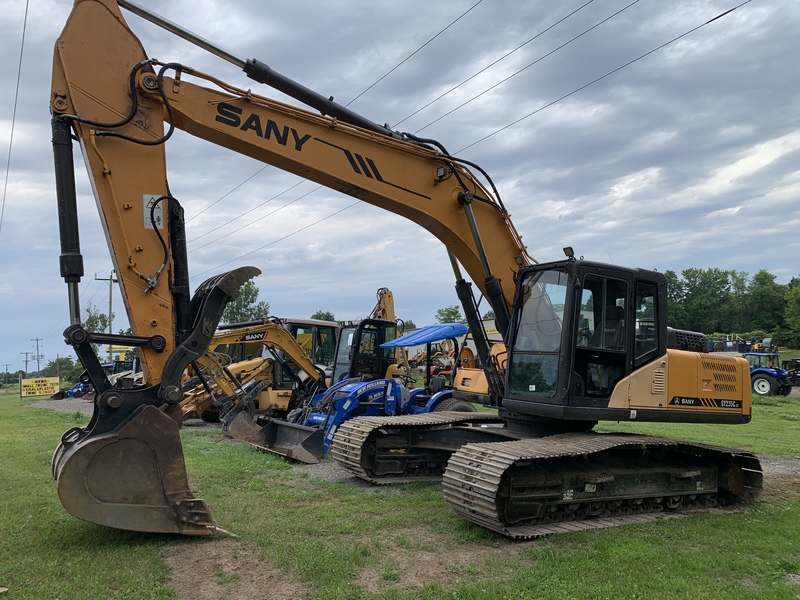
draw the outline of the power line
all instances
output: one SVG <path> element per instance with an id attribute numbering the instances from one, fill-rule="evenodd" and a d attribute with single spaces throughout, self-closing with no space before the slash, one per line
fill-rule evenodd
<path id="1" fill-rule="evenodd" d="M 635 0 L 626 6 L 577 35 L 512 74 L 456 107 L 437 118 L 426 125 L 416 130 L 415 134 L 427 128 L 480 97 L 498 87 L 509 80 L 570 44 L 618 15 L 639 2 L 641 0 Z"/>
<path id="2" fill-rule="evenodd" d="M 550 102 L 536 110 L 481 138 L 457 151 L 455 154 L 462 152 L 534 115 L 596 83 L 642 59 L 691 34 L 747 4 L 753 0 L 747 0 L 730 9 L 670 40 L 582 86 Z M 218 265 L 199 274 L 204 274 L 244 258 L 275 244 L 347 210 L 357 205 L 360 201 L 351 204 L 333 213 L 279 239 Z M 639 1 L 637 0 L 619 11 L 615 15 Z"/>
<path id="3" fill-rule="evenodd" d="M 479 0 L 458 17 L 437 33 L 408 56 L 347 103 L 345 106 L 349 106 L 358 99 L 424 48 L 480 4 L 484 0 Z M 188 223 L 198 216 L 212 207 L 246 183 L 262 172 L 268 166 L 266 165 L 198 213 L 186 221 Z M 214 229 L 216 230 L 233 222 L 269 202 L 269 200 Z M 302 183 L 302 181 L 270 199 L 271 200 L 293 189 Z M 211 233 L 211 230 L 189 241 L 190 243 Z M 250 225 L 248 224 L 222 237 L 226 237 Z M 217 238 L 216 241 L 223 238 Z"/>
<path id="4" fill-rule="evenodd" d="M 223 227 L 240 219 L 254 211 L 264 206 L 274 200 L 294 189 L 303 183 L 308 180 L 303 179 L 299 182 L 286 189 L 267 200 L 245 212 L 234 218 L 220 225 L 215 226 L 215 228 L 204 233 L 189 241 L 190 244 L 218 230 Z M 264 217 L 269 215 L 265 215 L 239 228 L 231 233 L 234 233 L 243 229 L 255 222 L 264 218 Z M 216 239 L 190 251 L 191 252 L 195 250 L 206 246 L 207 245 L 225 237 L 231 234 L 226 234 L 226 235 Z M 278 210 L 293 203 L 293 201 L 279 208 Z M 247 180 L 249 180 L 258 173 L 256 173 Z M 277 211 L 272 211 L 274 212 L 268 214 L 273 214 Z M 241 186 L 241 183 L 237 188 Z M 227 195 L 225 196 L 229 195 L 230 191 Z"/>
<path id="5" fill-rule="evenodd" d="M 450 89 L 427 103 L 415 111 L 396 123 L 393 127 L 396 127 L 457 89 L 491 68 L 506 58 L 540 37 L 584 8 L 595 0 L 588 0 L 587 2 L 544 29 L 534 36 L 503 55 L 469 77 Z"/>
<path id="6" fill-rule="evenodd" d="M 3 190 L 2 201 L 0 204 L 0 234 L 2 231 L 2 227 L 6 200 L 7 188 L 10 171 L 11 156 L 12 152 L 14 131 L 20 84 L 25 36 L 29 3 L 29 0 L 26 1 L 23 23 L 22 37 L 20 47 L 20 52 L 18 69 L 12 115 L 10 136 L 6 170 Z"/>
<path id="7" fill-rule="evenodd" d="M 698 30 L 723 17 L 737 9 L 751 2 L 753 0 L 746 0 L 746 1 L 722 13 L 702 24 L 666 42 L 651 50 L 580 87 L 550 102 L 503 127 L 481 138 L 457 151 L 462 152 L 534 115 L 551 106 L 581 91 L 640 60 Z"/>
<path id="8" fill-rule="evenodd" d="M 229 191 L 217 200 L 207 206 L 196 214 L 190 218 L 186 220 L 187 224 L 224 199 L 244 185 L 246 183 L 251 180 L 267 168 L 268 165 L 264 165 L 264 166 Z"/>
<path id="9" fill-rule="evenodd" d="M 187 253 L 191 253 L 232 235 L 240 232 L 250 226 L 255 224 L 264 219 L 289 206 L 310 195 L 323 187 L 324 186 L 317 186 L 317 187 L 293 200 L 274 210 L 230 232 L 212 240 L 201 246 L 192 249 Z M 307 180 L 304 180 L 281 193 L 282 194 L 287 192 L 305 182 Z"/>
<path id="10" fill-rule="evenodd" d="M 213 271 L 215 271 L 221 267 L 237 261 L 269 247 L 275 244 L 304 231 L 311 227 L 335 216 L 363 202 L 357 201 L 333 213 L 282 237 L 242 255 L 197 274 L 198 276 Z"/>
<path id="11" fill-rule="evenodd" d="M 458 17 L 432 37 L 394 67 L 372 84 L 365 89 L 344 106 L 349 106 L 357 100 L 390 74 L 415 55 L 457 22 L 481 3 L 484 0 L 479 0 Z"/>
<path id="12" fill-rule="evenodd" d="M 427 104 L 404 119 L 400 123 L 421 111 L 468 81 L 490 68 L 505 58 L 539 37 L 578 12 L 590 4 L 594 0 L 590 0 L 546 28 L 536 35 L 492 63 L 457 86 Z M 381 80 L 399 67 L 442 33 L 448 29 L 455 23 L 477 6 L 481 2 L 478 2 L 471 7 L 448 25 L 427 42 L 421 46 L 374 83 L 348 103 L 347 107 L 359 97 L 365 93 Z M 240 231 L 259 221 L 292 204 L 300 199 L 300 198 L 283 206 L 261 217 L 255 221 L 251 222 L 209 242 L 197 248 L 193 248 L 189 253 L 207 246 L 213 243 Z M 212 230 L 205 233 L 189 241 L 191 242 L 195 241 L 229 224 L 250 213 L 290 190 L 300 185 L 301 182 L 291 187 L 256 207 L 231 220 L 220 226 L 216 227 Z M 623 8 L 573 39 L 544 56 L 549 56 L 573 41 L 619 14 L 640 0 L 634 0 L 634 2 Z M 224 198 L 237 189 L 246 182 L 243 182 L 222 197 Z M 267 167 L 264 167 L 245 181 L 248 181 Z M 302 197 L 307 196 L 320 188 L 318 187 Z M 515 74 L 516 74 L 536 63 L 532 63 Z M 438 119 L 439 120 L 451 113 L 447 113 Z M 222 198 L 211 205 L 212 206 L 222 199 Z M 546 57 L 541 57 L 540 60 Z"/>

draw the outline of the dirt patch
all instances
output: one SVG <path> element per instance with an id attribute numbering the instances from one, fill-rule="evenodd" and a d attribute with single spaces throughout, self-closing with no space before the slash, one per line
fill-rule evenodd
<path id="1" fill-rule="evenodd" d="M 787 474 L 779 473 L 775 474 L 765 473 L 764 482 L 764 488 L 761 494 L 762 499 L 777 499 L 796 498 L 800 497 L 800 475 L 796 474 Z"/>
<path id="2" fill-rule="evenodd" d="M 364 543 L 374 548 L 373 554 L 380 557 L 380 564 L 363 570 L 356 575 L 355 582 L 368 593 L 380 593 L 393 589 L 407 590 L 429 585 L 439 585 L 447 588 L 483 579 L 490 575 L 495 583 L 507 582 L 513 576 L 514 570 L 509 562 L 531 549 L 540 547 L 541 543 L 536 541 L 524 542 L 499 541 L 464 544 L 443 544 L 441 536 L 420 527 L 403 531 L 382 539 L 377 543 L 373 540 L 364 540 Z"/>
<path id="3" fill-rule="evenodd" d="M 175 592 L 179 600 L 217 600 L 221 598 L 228 600 L 279 600 L 302 597 L 308 590 L 307 586 L 294 580 L 285 573 L 266 562 L 263 554 L 255 544 L 243 544 L 233 539 L 217 540 L 207 542 L 181 543 L 168 546 L 164 553 L 164 561 L 171 570 L 168 584 Z"/>
<path id="4" fill-rule="evenodd" d="M 87 416 L 91 416 L 93 412 L 94 406 L 94 402 L 81 399 L 69 398 L 57 400 L 52 399 L 42 400 L 32 403 L 29 406 L 37 408 L 44 408 L 54 410 L 57 412 L 63 412 L 70 413 L 79 412 Z"/>

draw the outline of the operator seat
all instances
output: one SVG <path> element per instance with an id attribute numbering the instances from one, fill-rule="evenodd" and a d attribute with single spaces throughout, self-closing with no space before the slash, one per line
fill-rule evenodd
<path id="1" fill-rule="evenodd" d="M 589 340 L 588 347 L 600 350 L 624 350 L 624 311 L 622 307 L 609 305 L 606 309 L 606 319 L 598 325 Z M 587 390 L 590 395 L 609 396 L 616 382 L 624 375 L 624 368 L 613 357 L 601 352 L 594 356 L 594 360 L 588 363 L 590 386 Z"/>
<path id="2" fill-rule="evenodd" d="M 588 347 L 592 348 L 611 349 L 623 349 L 624 343 L 624 311 L 622 307 L 616 306 L 611 306 L 606 308 L 606 319 L 595 330 L 589 340 Z"/>

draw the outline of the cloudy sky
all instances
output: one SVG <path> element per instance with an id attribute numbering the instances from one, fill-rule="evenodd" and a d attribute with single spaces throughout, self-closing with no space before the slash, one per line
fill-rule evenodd
<path id="1" fill-rule="evenodd" d="M 258 2 L 251 0 L 139 0 L 139 3 L 241 57 L 254 58 L 376 122 L 442 142 L 450 152 L 480 165 L 491 175 L 531 254 L 541 261 L 559 259 L 566 244 L 588 259 L 677 272 L 692 267 L 756 272 L 767 268 L 781 284 L 800 274 L 800 206 L 800 66 L 800 12 L 792 0 L 752 0 L 714 21 L 743 0 L 563 0 L 473 0 L 381 2 L 361 0 Z M 344 320 L 367 315 L 381 286 L 393 290 L 399 316 L 421 325 L 433 323 L 438 308 L 457 304 L 446 249 L 420 226 L 345 196 L 185 134 L 177 134 L 166 146 L 171 190 L 186 209 L 192 286 L 233 266 L 254 265 L 264 272 L 255 282 L 274 316 L 303 317 L 324 309 Z M 44 361 L 71 354 L 61 335 L 68 322 L 67 290 L 59 275 L 59 244 L 48 106 L 53 45 L 72 6 L 68 0 L 35 0 L 26 9 L 26 0 L 0 0 L 0 155 L 4 191 L 0 232 L 0 311 L 5 339 L 0 348 L 0 371 L 35 370 L 37 348 Z M 86 275 L 81 285 L 81 306 L 108 311 L 111 265 L 84 166 L 76 156 L 81 240 Z M 257 86 L 235 67 L 126 12 L 126 18 L 151 57 L 191 65 L 244 89 Z M 113 290 L 114 331 L 128 327 L 120 296 Z M 258 93 L 294 103 L 266 87 Z"/>

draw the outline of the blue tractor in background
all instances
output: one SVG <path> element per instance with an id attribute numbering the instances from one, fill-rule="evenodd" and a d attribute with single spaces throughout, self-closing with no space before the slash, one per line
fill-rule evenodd
<path id="1" fill-rule="evenodd" d="M 366 319 L 357 324 L 341 327 L 336 351 L 337 361 L 331 375 L 331 386 L 323 392 L 312 397 L 305 405 L 290 412 L 285 419 L 267 419 L 257 433 L 246 440 L 253 445 L 296 460 L 312 464 L 319 462 L 326 455 L 338 427 L 344 420 L 364 416 L 394 416 L 420 414 L 442 411 L 475 412 L 475 407 L 469 402 L 453 397 L 452 380 L 445 377 L 431 377 L 430 370 L 426 369 L 425 386 L 409 389 L 409 377 L 401 373 L 394 363 L 396 348 L 427 345 L 444 340 L 451 340 L 457 356 L 459 339 L 468 332 L 464 324 L 443 324 L 428 326 L 400 338 L 386 334 L 385 321 Z M 388 374 L 379 378 L 375 373 Z"/>
<path id="2" fill-rule="evenodd" d="M 780 356 L 776 353 L 754 352 L 745 352 L 742 356 L 748 361 L 751 371 L 752 392 L 760 396 L 789 395 L 792 385 L 789 371 L 781 367 Z"/>

